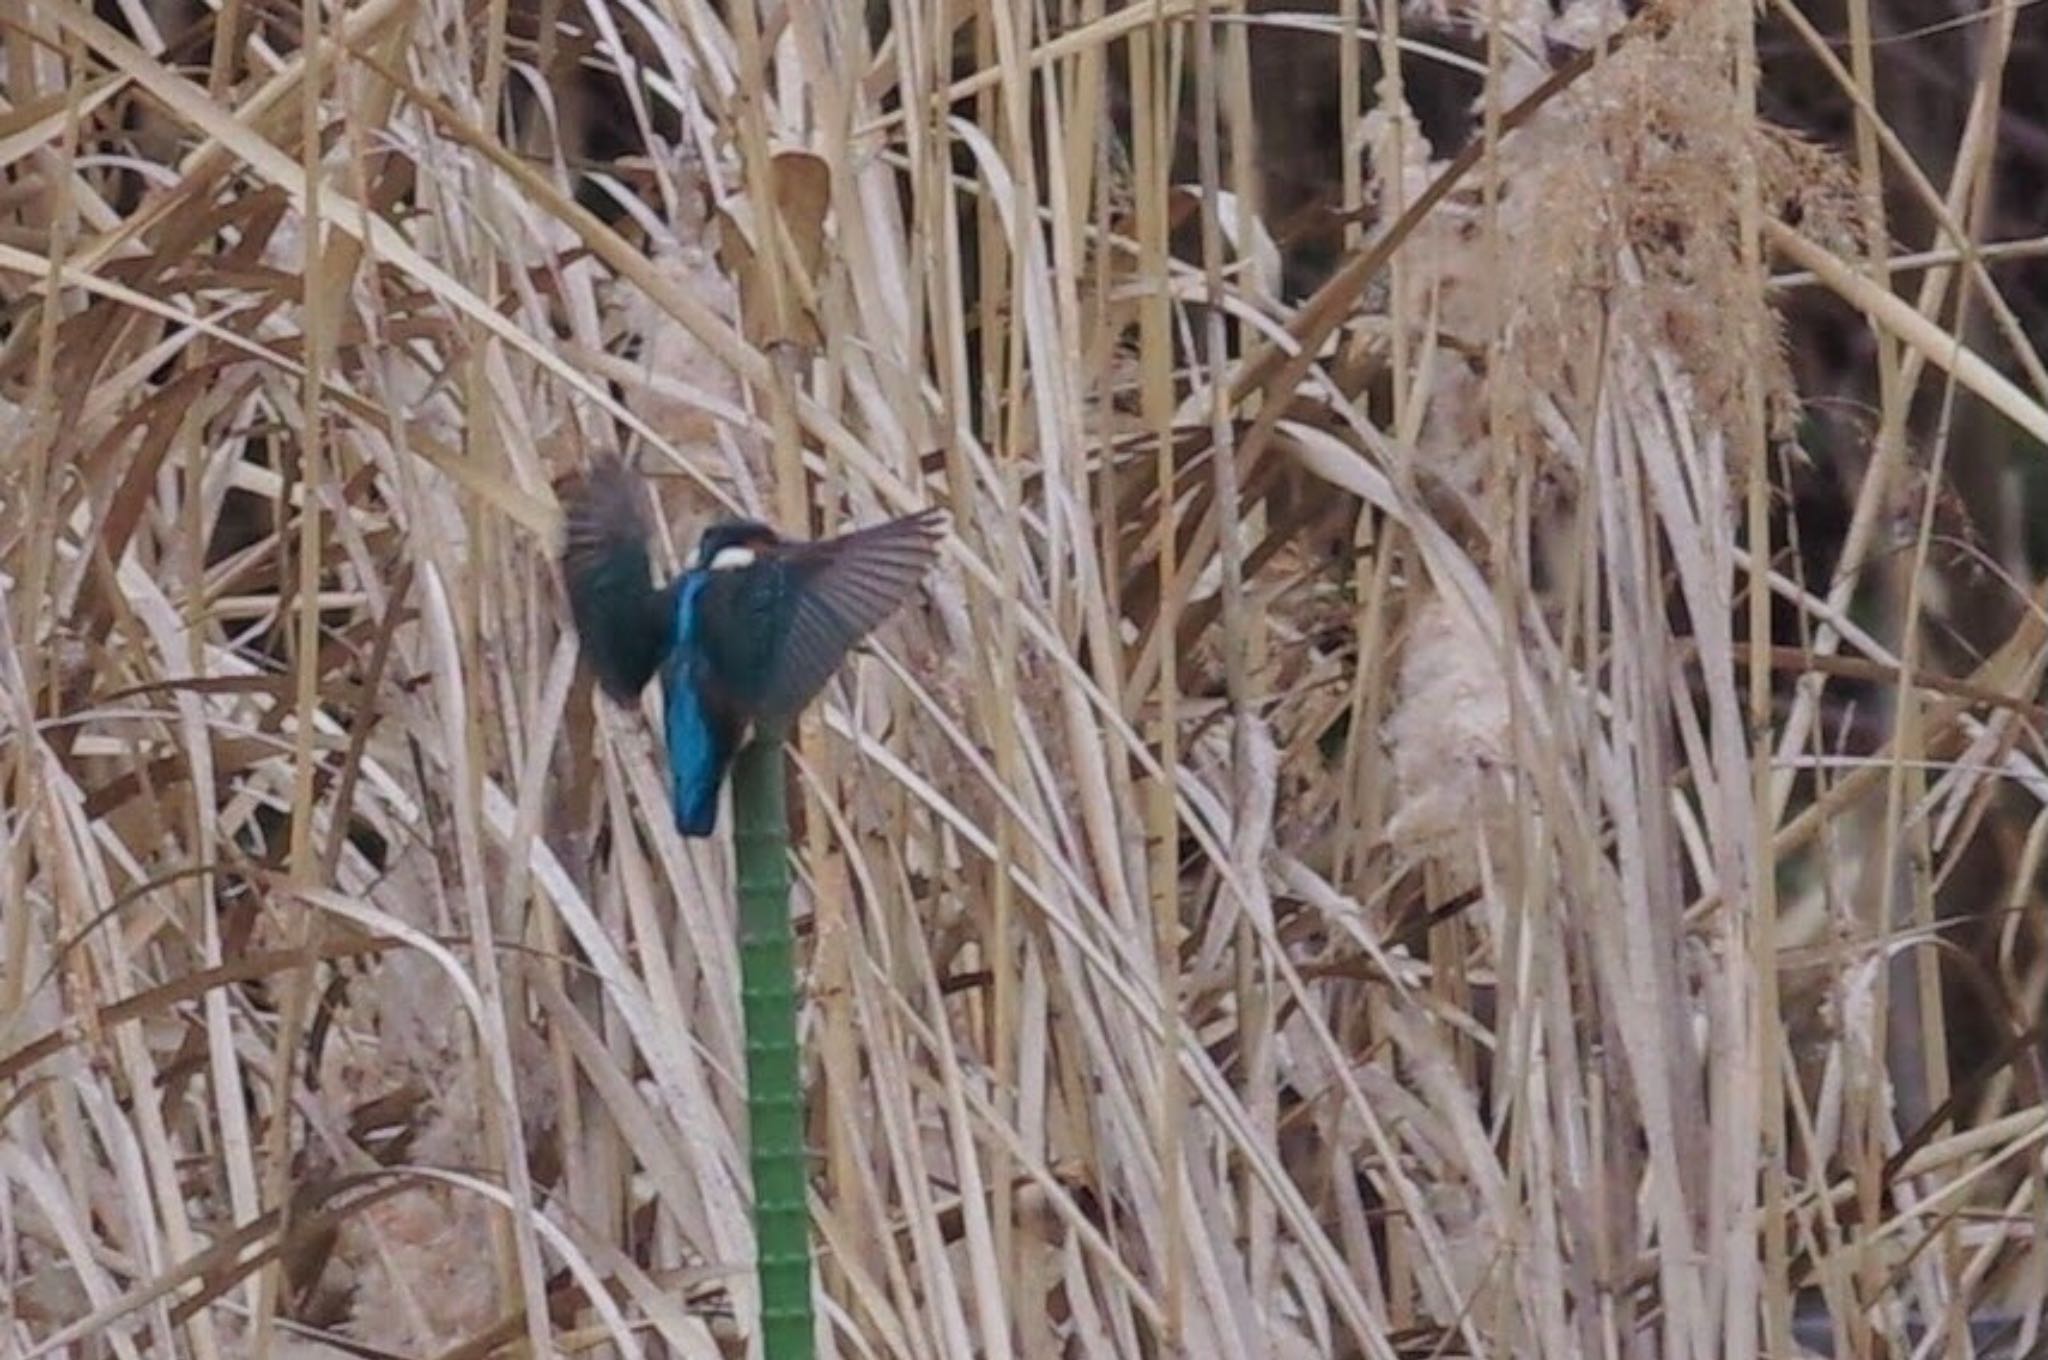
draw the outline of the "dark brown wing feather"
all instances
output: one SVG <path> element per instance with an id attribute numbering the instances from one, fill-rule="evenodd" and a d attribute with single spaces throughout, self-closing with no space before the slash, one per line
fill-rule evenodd
<path id="1" fill-rule="evenodd" d="M 809 702 L 843 661 L 847 651 L 884 622 L 910 598 L 933 563 L 945 525 L 945 515 L 934 508 L 830 539 L 791 546 L 782 556 L 789 580 L 789 616 L 761 704 L 767 715 L 787 718 Z"/>
<path id="2" fill-rule="evenodd" d="M 671 590 L 655 586 L 648 546 L 650 526 L 641 479 L 614 455 L 604 455 L 564 492 L 565 530 L 561 562 L 575 624 L 585 656 L 604 691 L 618 702 L 630 704 L 650 679 L 670 647 L 674 628 Z"/>

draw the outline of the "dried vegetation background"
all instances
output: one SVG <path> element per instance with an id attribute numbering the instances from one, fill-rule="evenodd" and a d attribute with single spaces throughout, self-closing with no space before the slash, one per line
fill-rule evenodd
<path id="1" fill-rule="evenodd" d="M 707 516 L 740 508 L 809 534 L 936 501 L 955 517 L 942 570 L 801 733 L 799 840 L 823 1344 L 838 1357 L 1875 1356 L 2029 1352 L 2045 1296 L 2043 607 L 2045 25 L 2026 5 L 1520 2 L 790 3 L 690 0 L 7 0 L 0 25 L 0 1353 L 21 1356 L 740 1356 L 753 1312 L 728 851 L 673 835 L 650 718 L 593 702 L 553 566 L 557 481 L 601 450 L 627 448 L 659 489 L 672 564 Z"/>

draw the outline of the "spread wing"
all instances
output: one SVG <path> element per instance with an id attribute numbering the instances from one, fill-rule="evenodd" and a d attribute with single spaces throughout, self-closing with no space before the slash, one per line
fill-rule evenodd
<path id="1" fill-rule="evenodd" d="M 778 716 L 795 714 L 817 694 L 851 649 L 908 601 L 933 563 L 945 524 L 942 512 L 929 510 L 827 540 L 797 545 L 786 556 L 794 600 L 763 701 L 764 710 Z"/>
<path id="2" fill-rule="evenodd" d="M 605 692 L 620 703 L 630 704 L 652 676 L 671 646 L 674 627 L 673 590 L 655 587 L 647 544 L 650 531 L 643 490 L 637 477 L 615 455 L 606 455 L 565 491 L 565 533 L 561 562 L 570 600 L 573 621 L 587 659 Z"/>
<path id="3" fill-rule="evenodd" d="M 788 719 L 812 700 L 853 647 L 887 619 L 910 598 L 935 559 L 944 524 L 943 512 L 929 510 L 823 541 L 787 545 L 751 567 L 716 574 L 706 590 L 723 596 L 716 607 L 724 617 L 744 621 L 715 658 L 722 690 L 747 698 L 746 708 L 773 720 Z"/>

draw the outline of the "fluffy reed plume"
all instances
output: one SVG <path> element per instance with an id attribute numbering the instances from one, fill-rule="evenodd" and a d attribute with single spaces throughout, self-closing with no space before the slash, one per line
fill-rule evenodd
<path id="1" fill-rule="evenodd" d="M 1453 3 L 1341 7 L 637 6 L 31 4 L 9 10 L 0 167 L 0 1350 L 27 1355 L 738 1355 L 753 1308 L 740 1005 L 726 844 L 674 836 L 654 718 L 595 702 L 555 572 L 558 481 L 622 450 L 655 486 L 665 569 L 707 518 L 740 510 L 810 535 L 937 503 L 955 527 L 927 591 L 848 668 L 798 734 L 791 790 L 822 1352 L 837 1356 L 1866 1356 L 2032 1346 L 2044 1294 L 2040 707 L 2048 634 L 2025 543 L 1985 531 L 2048 435 L 2024 242 L 1991 244 L 2036 126 L 2016 8 L 1976 15 L 1949 125 L 1879 82 L 1874 34 L 1932 42 L 1931 4 L 1875 0 L 1838 24 L 1774 3 L 1762 67 L 1751 5 Z"/>

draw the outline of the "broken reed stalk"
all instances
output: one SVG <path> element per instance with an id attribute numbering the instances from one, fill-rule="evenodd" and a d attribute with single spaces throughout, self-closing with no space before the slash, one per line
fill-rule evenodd
<path id="1" fill-rule="evenodd" d="M 761 1333 L 764 1360 L 810 1360 L 814 1352 L 801 1056 L 798 1038 L 793 933 L 789 918 L 788 830 L 782 732 L 760 732 L 738 755 L 731 779 L 741 971 Z"/>

